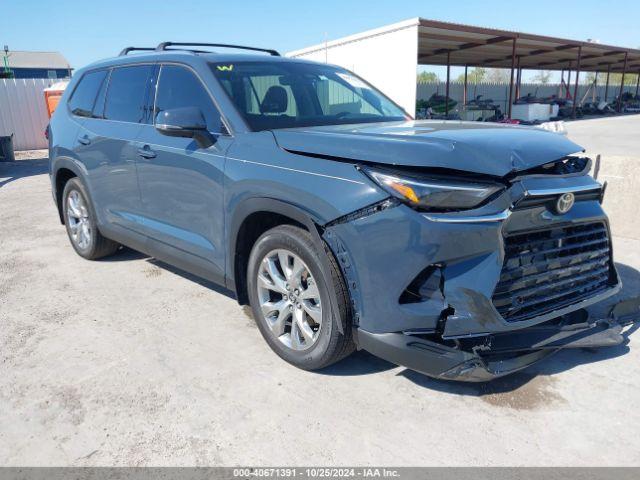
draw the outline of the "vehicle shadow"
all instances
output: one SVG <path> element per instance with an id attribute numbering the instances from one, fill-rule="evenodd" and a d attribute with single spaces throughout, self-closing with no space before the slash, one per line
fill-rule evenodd
<path id="1" fill-rule="evenodd" d="M 365 351 L 361 350 L 354 353 L 346 359 L 331 366 L 317 372 L 316 373 L 327 375 L 344 376 L 350 376 L 370 374 L 388 370 L 396 368 L 396 365 L 374 356 Z M 100 260 L 102 262 L 125 262 L 135 260 L 144 260 L 149 263 L 180 276 L 228 297 L 234 299 L 236 298 L 233 292 L 221 286 L 176 268 L 138 251 L 132 249 L 128 247 L 121 247 L 117 254 L 106 257 Z M 253 317 L 250 307 L 244 305 L 243 310 L 244 314 L 253 321 Z"/>
<path id="2" fill-rule="evenodd" d="M 626 343 L 617 346 L 594 349 L 571 349 L 563 350 L 522 371 L 484 383 L 472 383 L 438 380 L 408 369 L 399 370 L 398 375 L 421 387 L 455 395 L 482 396 L 511 392 L 519 389 L 535 379 L 552 376 L 580 365 L 603 361 L 619 357 L 629 352 L 629 348 Z M 340 362 L 315 372 L 315 374 L 337 376 L 362 376 L 391 370 L 399 367 L 394 364 L 361 350 L 354 353 Z M 124 247 L 116 254 L 100 261 L 115 262 L 143 259 L 152 264 L 235 300 L 235 294 L 224 287 L 191 274 L 137 251 Z M 614 304 L 622 300 L 638 296 L 640 289 L 640 272 L 628 265 L 617 263 L 616 267 L 623 284 L 622 290 L 616 295 L 589 310 L 594 318 L 606 318 Z M 640 327 L 640 318 L 635 324 L 628 328 L 623 335 L 627 338 Z M 246 315 L 252 318 L 250 309 L 245 306 L 244 311 Z"/>
<path id="3" fill-rule="evenodd" d="M 100 262 L 110 263 L 121 262 L 126 262 L 135 260 L 148 259 L 152 258 L 143 253 L 125 246 L 121 246 L 115 254 L 99 259 Z"/>
<path id="4" fill-rule="evenodd" d="M 524 370 L 483 383 L 470 383 L 441 380 L 428 377 L 412 370 L 405 369 L 397 374 L 403 377 L 415 384 L 424 388 L 450 394 L 465 396 L 482 396 L 512 392 L 524 387 L 532 381 L 551 377 L 555 374 L 569 370 L 577 366 L 617 358 L 629 352 L 629 347 L 624 344 L 617 346 L 591 350 L 581 349 L 569 349 L 561 351 Z"/>
<path id="5" fill-rule="evenodd" d="M 153 265 L 175 274 L 185 279 L 203 286 L 227 297 L 234 299 L 236 298 L 234 292 L 226 288 L 215 283 L 184 271 L 178 268 L 157 259 L 146 254 L 122 245 L 116 254 L 100 259 L 99 262 L 126 262 L 136 260 L 143 260 Z"/>
<path id="6" fill-rule="evenodd" d="M 318 374 L 334 376 L 357 376 L 378 373 L 396 368 L 396 365 L 373 355 L 363 350 L 359 350 L 350 355 L 350 356 L 339 362 L 316 372 Z"/>
<path id="7" fill-rule="evenodd" d="M 154 258 L 149 258 L 147 262 L 177 275 L 185 279 L 193 282 L 232 299 L 236 299 L 235 293 L 225 287 L 211 281 L 202 278 L 182 270 L 178 268 Z"/>
<path id="8" fill-rule="evenodd" d="M 48 158 L 46 157 L 41 158 L 24 160 L 17 160 L 14 162 L 0 162 L 0 188 L 18 179 L 45 174 L 48 172 Z"/>

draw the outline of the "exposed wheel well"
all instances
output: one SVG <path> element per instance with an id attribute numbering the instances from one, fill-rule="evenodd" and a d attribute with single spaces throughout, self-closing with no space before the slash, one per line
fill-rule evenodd
<path id="1" fill-rule="evenodd" d="M 65 224 L 64 223 L 63 209 L 62 202 L 62 197 L 65 186 L 68 181 L 72 178 L 77 176 L 74 172 L 66 168 L 61 168 L 57 171 L 55 180 L 56 190 L 55 188 L 56 196 L 56 202 L 61 223 Z"/>
<path id="2" fill-rule="evenodd" d="M 246 275 L 249 257 L 253 246 L 258 238 L 265 232 L 270 229 L 280 225 L 293 225 L 308 230 L 306 226 L 295 220 L 287 216 L 267 211 L 259 211 L 251 214 L 245 218 L 238 231 L 235 247 L 234 264 L 235 289 L 238 301 L 242 305 L 248 304 L 247 281 Z"/>

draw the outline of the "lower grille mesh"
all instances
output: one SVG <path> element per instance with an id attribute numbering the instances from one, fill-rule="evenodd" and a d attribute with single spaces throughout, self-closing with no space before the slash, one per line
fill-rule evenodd
<path id="1" fill-rule="evenodd" d="M 607 289 L 611 278 L 610 253 L 610 244 L 605 223 L 593 223 L 565 226 L 546 230 L 512 235 L 505 237 L 505 259 L 499 282 L 493 296 L 493 304 L 505 320 L 512 322 L 524 320 L 570 305 Z"/>

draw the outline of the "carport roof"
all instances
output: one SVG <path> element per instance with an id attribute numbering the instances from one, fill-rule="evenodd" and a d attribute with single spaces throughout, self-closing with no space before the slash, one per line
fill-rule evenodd
<path id="1" fill-rule="evenodd" d="M 626 72 L 640 72 L 640 50 L 636 49 L 606 45 L 597 43 L 558 38 L 512 31 L 450 23 L 418 18 L 418 64 L 446 65 L 448 52 L 451 65 L 499 68 L 511 68 L 514 40 L 515 38 L 515 57 L 519 62 L 519 68 L 552 70 L 575 69 L 580 51 L 580 71 L 606 71 L 609 67 L 612 72 L 622 72 L 625 68 L 625 56 L 627 65 Z"/>
<path id="2" fill-rule="evenodd" d="M 411 19 L 287 53 L 287 56 L 296 57 L 382 35 L 407 28 L 418 28 L 418 48 L 417 63 L 423 65 L 447 65 L 447 53 L 449 53 L 450 65 L 496 68 L 512 68 L 513 43 L 515 38 L 515 58 L 519 63 L 520 68 L 550 70 L 576 69 L 579 51 L 581 56 L 580 71 L 607 71 L 609 67 L 612 72 L 620 72 L 624 70 L 626 56 L 627 67 L 625 71 L 632 73 L 640 72 L 640 50 L 591 42 L 566 39 L 512 31 L 466 25 L 419 18 Z"/>

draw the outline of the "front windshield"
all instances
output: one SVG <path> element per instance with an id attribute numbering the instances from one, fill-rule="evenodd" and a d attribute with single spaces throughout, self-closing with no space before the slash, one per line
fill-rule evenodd
<path id="1" fill-rule="evenodd" d="M 297 127 L 406 120 L 408 118 L 405 112 L 385 96 L 361 79 L 348 71 L 333 66 L 298 62 L 239 62 L 211 64 L 212 71 L 252 130 L 256 131 Z"/>

